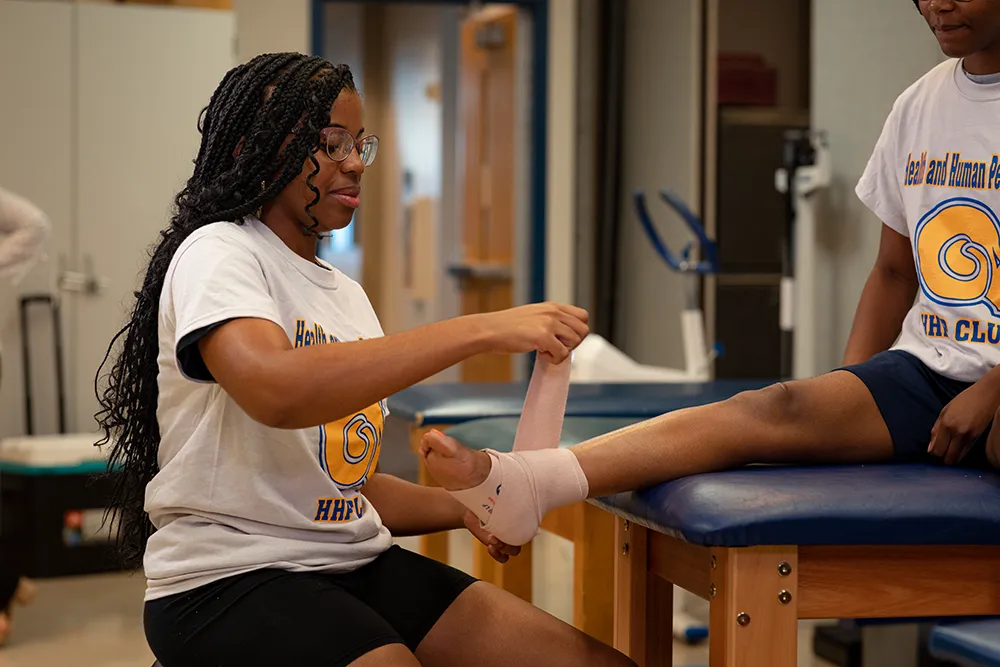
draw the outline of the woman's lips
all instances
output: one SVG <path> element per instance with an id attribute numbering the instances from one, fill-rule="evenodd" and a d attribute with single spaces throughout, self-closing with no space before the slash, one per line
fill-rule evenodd
<path id="1" fill-rule="evenodd" d="M 357 209 L 360 205 L 360 189 L 355 188 L 351 188 L 332 192 L 333 196 L 344 205 L 350 208 Z"/>

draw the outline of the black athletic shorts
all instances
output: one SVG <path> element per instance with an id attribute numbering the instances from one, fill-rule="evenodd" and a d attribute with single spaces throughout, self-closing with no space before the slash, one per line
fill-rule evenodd
<path id="1" fill-rule="evenodd" d="M 341 667 L 378 647 L 399 642 L 413 651 L 457 597 L 476 580 L 465 573 L 394 545 L 370 564 L 346 574 L 294 573 L 271 568 L 229 578 L 186 592 L 145 603 L 144 618 L 146 638 L 157 660 L 165 667 Z"/>
<path id="2" fill-rule="evenodd" d="M 874 399 L 892 438 L 895 458 L 901 461 L 940 462 L 938 458 L 927 453 L 932 429 L 944 406 L 972 384 L 944 377 L 929 368 L 912 354 L 897 350 L 891 350 L 876 355 L 867 361 L 840 369 L 851 372 L 864 382 Z M 988 467 L 985 449 L 986 439 L 992 426 L 992 421 L 984 433 L 980 435 L 960 464 L 965 467 Z"/>

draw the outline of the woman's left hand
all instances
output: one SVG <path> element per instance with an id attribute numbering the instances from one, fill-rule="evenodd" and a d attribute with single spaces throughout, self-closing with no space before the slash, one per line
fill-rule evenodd
<path id="1" fill-rule="evenodd" d="M 470 511 L 466 511 L 464 518 L 464 525 L 475 538 L 487 547 L 488 552 L 493 559 L 502 564 L 507 562 L 511 556 L 516 556 L 521 552 L 521 547 L 508 545 L 500 541 L 483 528 L 477 516 Z"/>
<path id="2" fill-rule="evenodd" d="M 998 409 L 1000 402 L 994 382 L 984 378 L 963 391 L 944 407 L 932 429 L 928 453 L 941 458 L 946 465 L 954 465 L 963 459 L 978 437 L 986 430 Z"/>

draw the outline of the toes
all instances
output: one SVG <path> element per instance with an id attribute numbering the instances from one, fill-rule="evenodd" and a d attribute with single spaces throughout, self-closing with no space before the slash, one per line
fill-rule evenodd
<path id="1" fill-rule="evenodd" d="M 443 457 L 452 458 L 461 451 L 461 445 L 455 439 L 445 435 L 439 431 L 433 430 L 425 434 L 422 439 L 420 449 L 421 454 L 426 457 L 431 454 L 435 454 Z"/>

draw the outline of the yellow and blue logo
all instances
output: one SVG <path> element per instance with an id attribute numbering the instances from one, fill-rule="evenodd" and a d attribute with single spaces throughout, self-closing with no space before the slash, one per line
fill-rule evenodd
<path id="1" fill-rule="evenodd" d="M 932 302 L 949 307 L 985 306 L 995 318 L 1000 316 L 1000 221 L 990 207 L 975 199 L 959 197 L 943 201 L 926 213 L 917 225 L 913 239 L 917 275 L 923 292 Z"/>
<path id="2" fill-rule="evenodd" d="M 378 461 L 382 434 L 384 430 L 385 402 L 381 401 L 356 414 L 320 427 L 319 457 L 322 468 L 341 489 L 353 489 L 362 486 L 373 473 Z"/>

